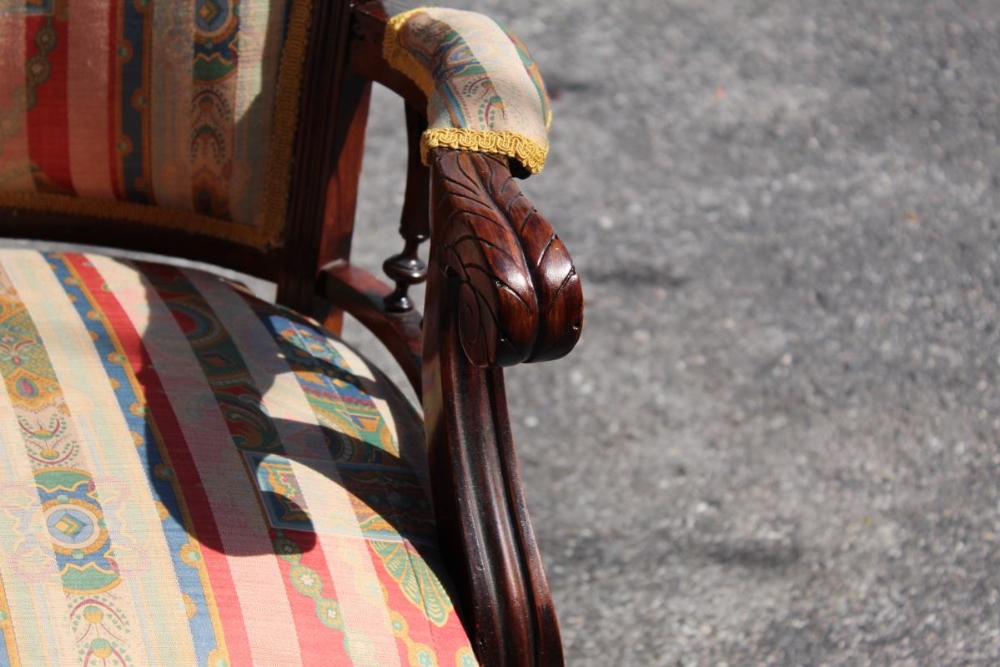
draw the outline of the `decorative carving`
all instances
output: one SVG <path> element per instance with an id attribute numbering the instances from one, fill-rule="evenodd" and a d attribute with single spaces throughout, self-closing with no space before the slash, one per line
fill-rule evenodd
<path id="1" fill-rule="evenodd" d="M 499 667 L 538 667 L 564 664 L 559 628 L 521 488 L 507 410 L 501 366 L 562 356 L 577 342 L 582 317 L 582 291 L 567 250 L 517 187 L 503 158 L 440 149 L 432 154 L 431 181 L 432 215 L 431 256 L 424 329 L 423 398 L 436 514 L 445 558 L 456 581 L 476 654 L 483 663 Z"/>
<path id="2" fill-rule="evenodd" d="M 437 149 L 433 154 L 436 216 L 435 242 L 440 244 L 439 269 L 459 278 L 459 328 L 463 349 L 474 364 L 481 367 L 513 365 L 517 363 L 555 359 L 568 353 L 578 340 L 582 323 L 583 296 L 580 282 L 567 251 L 548 223 L 521 192 L 502 157 Z"/>

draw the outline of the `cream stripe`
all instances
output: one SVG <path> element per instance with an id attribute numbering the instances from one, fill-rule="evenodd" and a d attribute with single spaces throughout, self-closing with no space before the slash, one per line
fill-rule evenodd
<path id="1" fill-rule="evenodd" d="M 382 397 L 370 396 L 373 403 L 384 420 L 391 435 L 394 452 L 407 463 L 416 475 L 428 499 L 432 497 L 432 491 L 430 483 L 429 464 L 426 452 L 423 429 L 417 425 L 405 424 L 397 424 L 388 401 Z M 358 377 L 376 381 L 374 374 L 363 359 L 341 341 L 327 337 L 327 344 L 331 346 L 341 355 L 353 374 Z M 408 400 L 400 394 L 398 398 L 400 402 Z"/>
<path id="2" fill-rule="evenodd" d="M 269 93 L 276 88 L 278 76 L 278 65 L 281 58 L 287 12 L 287 0 L 251 0 L 241 3 L 240 26 L 240 62 L 237 74 L 238 82 L 236 101 L 236 117 L 238 122 L 251 110 L 261 93 L 265 93 L 265 99 L 271 99 Z M 257 116 L 262 119 L 272 116 L 272 110 L 268 109 Z"/>
<path id="3" fill-rule="evenodd" d="M 0 17 L 0 65 L 8 72 L 0 78 L 0 192 L 13 190 L 35 192 L 35 187 L 30 172 L 27 126 L 23 95 L 26 89 L 25 70 L 25 17 L 16 15 Z"/>
<path id="4" fill-rule="evenodd" d="M 44 256 L 33 251 L 6 261 L 7 272 L 23 301 L 31 305 L 31 317 L 47 351 L 83 447 L 80 456 L 93 476 L 124 585 L 132 601 L 134 638 L 141 637 L 149 664 L 192 664 L 196 659 L 184 605 L 158 511 L 146 480 L 147 472 L 137 455 L 135 444 L 97 350 L 76 310 Z M 132 656 L 142 654 L 137 643 Z"/>
<path id="5" fill-rule="evenodd" d="M 69 609 L 56 562 L 50 547 L 50 537 L 42 516 L 32 469 L 24 453 L 24 444 L 5 383 L 0 380 L 0 472 L 2 479 L 3 494 L 0 498 L 0 575 L 3 579 L 16 645 L 7 647 L 9 652 L 18 654 L 23 666 L 67 665 L 75 663 L 76 647 L 69 624 Z M 40 562 L 27 566 L 15 551 L 19 541 L 35 542 L 43 546 L 35 554 Z M 17 513 L 28 517 L 28 521 L 18 524 L 13 512 L 16 508 Z"/>
<path id="6" fill-rule="evenodd" d="M 274 111 L 261 101 L 273 101 L 274 97 L 267 91 L 274 91 L 277 86 L 278 63 L 281 57 L 283 18 L 285 14 L 285 3 L 281 0 L 266 2 L 255 0 L 240 4 L 240 56 L 237 74 L 233 143 L 233 162 L 236 166 L 230 186 L 231 214 L 235 221 L 244 224 L 259 224 L 252 216 L 260 212 L 265 189 L 254 185 L 265 183 L 271 135 L 269 123 Z"/>
<path id="7" fill-rule="evenodd" d="M 271 334 L 241 297 L 218 280 L 201 272 L 184 272 L 226 327 L 235 344 L 240 351 L 257 387 L 262 390 L 264 403 L 269 415 L 273 418 L 300 489 L 310 518 L 317 529 L 317 539 L 327 560 L 328 568 L 344 618 L 350 654 L 354 664 L 375 667 L 392 667 L 400 664 L 390 620 L 373 563 L 348 495 L 340 482 L 338 472 L 326 448 L 314 446 L 324 441 L 320 426 L 297 379 L 285 361 Z"/>
<path id="8" fill-rule="evenodd" d="M 109 74 L 108 69 L 109 47 L 109 19 L 107 3 L 89 3 L 71 2 L 66 5 L 72 30 L 68 30 L 68 73 L 67 94 L 70 170 L 73 186 L 79 196 L 113 199 L 114 195 L 111 179 L 111 166 L 108 146 L 111 139 L 108 135 Z"/>
<path id="9" fill-rule="evenodd" d="M 256 510 L 259 501 L 249 481 L 230 471 L 243 469 L 242 456 L 231 441 L 228 429 L 219 412 L 215 397 L 190 346 L 169 310 L 146 279 L 131 265 L 96 255 L 88 255 L 90 260 L 101 274 L 138 332 L 143 335 L 145 345 L 173 408 L 198 471 L 225 551 L 242 612 L 254 663 L 262 665 L 300 664 L 299 644 L 283 636 L 276 642 L 275 628 L 294 628 L 294 623 L 281 572 L 273 554 L 267 527 Z"/>
<path id="10" fill-rule="evenodd" d="M 476 16 L 477 20 L 470 26 L 461 26 L 459 34 L 471 33 L 465 42 L 478 60 L 489 68 L 488 73 L 496 88 L 496 95 L 504 100 L 505 119 L 494 129 L 515 131 L 545 143 L 547 135 L 543 110 L 538 96 L 537 89 L 524 68 L 516 47 L 502 30 L 493 20 L 483 16 Z"/>
<path id="11" fill-rule="evenodd" d="M 152 88 L 148 93 L 150 108 L 151 140 L 153 148 L 151 165 L 154 195 L 158 205 L 185 210 L 192 210 L 192 185 L 190 151 L 191 114 L 190 103 L 193 94 L 192 47 L 191 36 L 195 34 L 194 10 L 189 2 L 159 2 L 153 4 L 152 35 L 152 71 L 157 74 L 150 79 Z"/>

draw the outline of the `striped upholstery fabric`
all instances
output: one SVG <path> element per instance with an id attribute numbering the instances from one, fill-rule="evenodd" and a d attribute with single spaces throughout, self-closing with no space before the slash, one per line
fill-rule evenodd
<path id="1" fill-rule="evenodd" d="M 408 404 L 348 348 L 298 316 L 263 303 L 207 273 L 91 255 L 2 250 L 0 258 L 0 664 L 110 667 L 148 665 L 471 665 L 476 663 L 438 567 L 421 426 Z"/>
<path id="2" fill-rule="evenodd" d="M 141 221 L 206 233 L 260 247 L 279 240 L 286 200 L 299 85 L 312 0 L 71 0 L 11 0 L 0 2 L 0 200 L 0 206 L 12 206 Z"/>

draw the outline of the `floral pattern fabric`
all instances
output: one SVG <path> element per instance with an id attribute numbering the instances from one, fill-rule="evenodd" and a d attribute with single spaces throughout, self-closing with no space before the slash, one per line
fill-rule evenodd
<path id="1" fill-rule="evenodd" d="M 531 173 L 541 172 L 548 153 L 548 130 L 551 119 L 549 101 L 540 72 L 525 47 L 511 32 L 491 18 L 477 13 L 443 8 L 419 8 L 394 17 L 389 21 L 384 43 L 386 62 L 415 82 L 428 98 L 428 128 L 421 139 L 424 159 L 430 149 L 438 146 L 504 155 L 516 160 Z"/>
<path id="2" fill-rule="evenodd" d="M 162 265 L 126 262 L 104 256 L 5 250 L 0 251 L 0 534 L 0 665 L 75 665 L 109 667 L 132 665 L 468 665 L 476 663 L 441 569 L 428 493 L 422 428 L 410 406 L 348 347 L 300 316 L 259 301 L 208 274 Z"/>

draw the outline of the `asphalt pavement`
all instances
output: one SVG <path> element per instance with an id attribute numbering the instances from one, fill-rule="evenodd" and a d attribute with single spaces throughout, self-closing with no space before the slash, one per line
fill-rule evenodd
<path id="1" fill-rule="evenodd" d="M 559 612 L 570 666 L 870 665 L 944 666 L 1000 664 L 1000 322 L 1000 4 L 995 0 L 618 0 L 464 0 L 450 4 L 491 14 L 509 24 L 532 50 L 550 84 L 555 116 L 549 167 L 523 186 L 572 251 L 588 298 L 581 345 L 566 360 L 510 370 L 508 388 L 528 498 Z M 402 112 L 387 94 L 377 96 L 360 229 L 374 228 L 377 242 L 360 248 L 374 266 L 395 249 Z"/>

